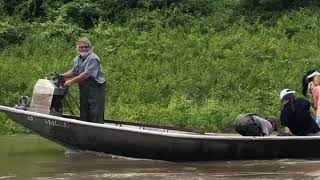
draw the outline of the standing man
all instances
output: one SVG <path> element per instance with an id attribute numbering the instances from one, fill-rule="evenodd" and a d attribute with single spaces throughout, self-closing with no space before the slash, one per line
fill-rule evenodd
<path id="1" fill-rule="evenodd" d="M 92 52 L 92 48 L 91 43 L 88 38 L 82 37 L 76 43 L 78 55 L 74 58 L 74 64 L 73 68 L 63 74 L 63 77 L 67 79 L 64 85 L 66 86 L 70 86 L 78 82 L 80 93 L 80 119 L 84 121 L 99 123 L 104 123 L 104 112 L 105 90 L 105 81 L 104 74 L 101 63 L 99 58 L 96 54 Z"/>
<path id="2" fill-rule="evenodd" d="M 309 101 L 306 100 L 301 98 L 295 98 L 295 91 L 293 91 L 289 89 L 285 89 L 280 92 L 280 98 L 283 108 L 282 107 L 280 118 L 281 124 L 284 128 L 284 134 L 288 135 L 307 136 L 320 135 L 320 130 L 314 119 L 312 118 L 311 113 L 312 108 Z"/>

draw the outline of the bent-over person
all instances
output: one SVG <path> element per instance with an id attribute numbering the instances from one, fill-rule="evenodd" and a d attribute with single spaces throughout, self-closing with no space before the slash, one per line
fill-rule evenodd
<path id="1" fill-rule="evenodd" d="M 275 118 L 271 117 L 264 118 L 255 114 L 241 114 L 236 118 L 234 123 L 236 132 L 244 136 L 267 136 L 271 134 L 276 128 L 276 122 Z"/>

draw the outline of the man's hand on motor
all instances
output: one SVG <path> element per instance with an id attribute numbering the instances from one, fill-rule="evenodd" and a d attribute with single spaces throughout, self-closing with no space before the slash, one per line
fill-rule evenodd
<path id="1" fill-rule="evenodd" d="M 67 80 L 64 84 L 64 86 L 70 87 L 73 83 L 72 80 Z"/>

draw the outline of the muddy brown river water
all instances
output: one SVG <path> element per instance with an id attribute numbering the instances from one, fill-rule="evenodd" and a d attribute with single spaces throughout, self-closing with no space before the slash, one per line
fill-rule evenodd
<path id="1" fill-rule="evenodd" d="M 320 159 L 288 159 L 266 160 L 225 161 L 197 162 L 186 162 L 180 163 L 140 159 L 127 158 L 92 152 L 78 152 L 67 150 L 60 146 L 38 136 L 32 135 L 19 135 L 17 136 L 0 136 L 0 180 L 15 179 L 56 180 L 87 180 L 110 179 L 146 180 L 153 179 L 176 180 L 183 180 L 188 179 L 192 180 L 213 179 L 223 180 L 228 179 L 242 180 L 251 179 L 320 179 Z"/>

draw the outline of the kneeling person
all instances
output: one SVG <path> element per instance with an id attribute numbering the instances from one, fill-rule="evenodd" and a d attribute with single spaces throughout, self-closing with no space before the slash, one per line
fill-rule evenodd
<path id="1" fill-rule="evenodd" d="M 235 123 L 235 131 L 244 136 L 267 136 L 271 134 L 276 128 L 276 120 L 272 117 L 263 118 L 255 114 L 240 114 L 236 119 L 234 125 Z"/>
<path id="2" fill-rule="evenodd" d="M 319 136 L 320 134 L 320 129 L 313 118 L 312 117 L 311 112 L 314 111 L 309 101 L 306 100 L 301 98 L 295 98 L 295 91 L 289 89 L 285 89 L 280 92 L 280 99 L 282 104 L 282 108 L 280 118 L 281 124 L 284 128 L 284 134 L 300 136 Z"/>

